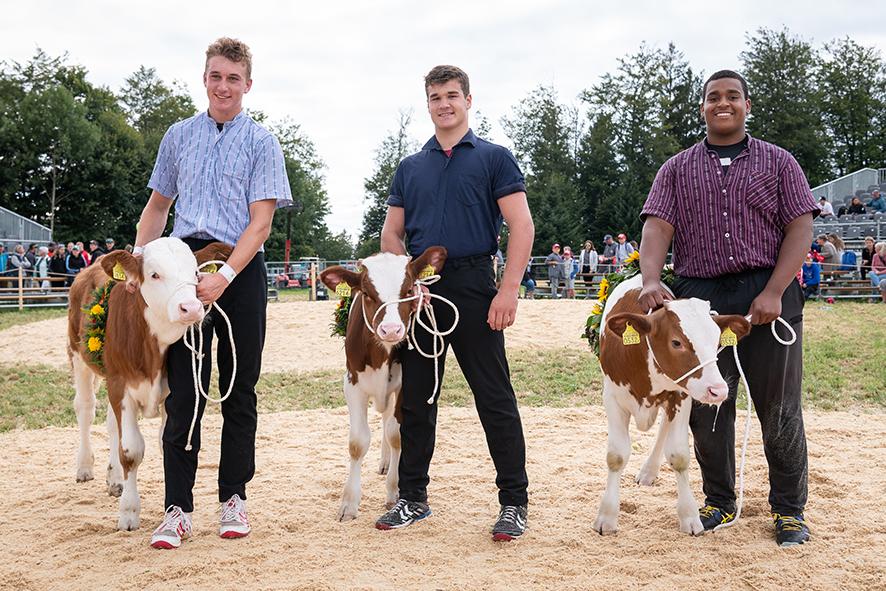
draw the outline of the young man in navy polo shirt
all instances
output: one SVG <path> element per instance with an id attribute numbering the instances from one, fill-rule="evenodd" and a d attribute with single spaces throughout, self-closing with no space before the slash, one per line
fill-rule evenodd
<path id="1" fill-rule="evenodd" d="M 660 306 L 669 296 L 659 281 L 669 244 L 673 241 L 673 262 L 677 277 L 673 287 L 675 296 L 704 298 L 721 314 L 751 314 L 752 332 L 738 344 L 739 354 L 761 426 L 770 482 L 769 500 L 779 546 L 800 545 L 810 538 L 803 514 L 807 496 L 807 449 L 801 408 L 803 292 L 795 277 L 804 260 L 818 208 L 803 172 L 791 154 L 775 145 L 747 136 L 744 123 L 751 106 L 746 81 L 736 72 L 725 70 L 714 73 L 704 84 L 702 111 L 707 127 L 707 139 L 668 160 L 659 171 L 643 209 L 644 226 L 640 260 L 643 282 L 640 302 L 649 309 Z M 732 354 L 720 357 L 719 367 L 730 386 L 729 398 L 720 408 L 715 431 L 711 431 L 717 412 L 715 407 L 693 403 L 690 421 L 707 503 L 699 512 L 706 531 L 735 518 L 735 400 L 739 378 Z M 795 344 L 782 346 L 772 336 L 769 324 L 781 315 L 798 334 Z"/>
<path id="2" fill-rule="evenodd" d="M 525 469 L 525 446 L 522 425 L 510 379 L 502 331 L 514 323 L 521 279 L 529 259 L 534 229 L 526 198 L 524 178 L 509 150 L 476 137 L 469 128 L 467 112 L 472 104 L 468 76 L 455 66 L 435 66 L 425 78 L 426 96 L 435 134 L 419 152 L 403 160 L 395 173 L 381 240 L 382 251 L 406 254 L 417 256 L 433 244 L 447 247 L 448 257 L 440 278 L 429 290 L 450 299 L 459 309 L 460 319 L 456 329 L 446 340 L 446 350 L 451 345 L 472 392 L 496 471 L 501 509 L 492 531 L 495 540 L 510 540 L 523 534 L 526 526 L 528 481 Z M 402 382 L 401 457 L 399 467 L 399 502 L 376 521 L 376 527 L 384 530 L 404 527 L 431 514 L 427 499 L 428 471 L 434 448 L 437 404 L 426 403 L 434 388 L 434 362 L 406 348 L 401 350 Z M 509 225 L 508 258 L 500 288 L 496 290 L 492 260 L 503 218 Z M 440 326 L 451 326 L 453 311 L 441 306 L 434 309 Z M 428 333 L 421 329 L 415 334 L 423 351 L 433 348 Z M 440 359 L 440 374 L 442 379 L 444 354 Z"/>

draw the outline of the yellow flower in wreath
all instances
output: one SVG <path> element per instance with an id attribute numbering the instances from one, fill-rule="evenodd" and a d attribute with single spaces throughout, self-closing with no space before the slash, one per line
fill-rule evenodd
<path id="1" fill-rule="evenodd" d="M 90 337 L 87 343 L 87 346 L 90 352 L 95 352 L 99 351 L 102 347 L 102 342 L 100 338 L 96 337 Z"/>
<path id="2" fill-rule="evenodd" d="M 639 251 L 635 251 L 631 253 L 625 261 L 625 265 L 633 262 L 639 259 L 640 258 Z"/>
<path id="3" fill-rule="evenodd" d="M 591 314 L 594 315 L 601 315 L 603 311 L 603 310 L 602 306 L 598 303 L 597 303 L 593 306 Z"/>
<path id="4" fill-rule="evenodd" d="M 606 298 L 608 294 L 609 281 L 604 277 L 601 281 L 597 295 L 597 299 L 602 303 Z"/>
<path id="5" fill-rule="evenodd" d="M 94 316 L 98 316 L 102 314 L 104 312 L 104 308 L 98 304 L 95 304 L 90 310 L 90 314 Z"/>

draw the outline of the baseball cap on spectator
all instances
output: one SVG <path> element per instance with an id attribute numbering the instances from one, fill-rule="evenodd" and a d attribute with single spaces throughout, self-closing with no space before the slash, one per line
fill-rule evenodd
<path id="1" fill-rule="evenodd" d="M 613 238 L 611 234 L 606 234 L 604 237 L 604 241 L 607 240 L 611 240 Z"/>
<path id="2" fill-rule="evenodd" d="M 98 244 L 97 240 L 93 239 L 89 241 L 89 244 L 98 246 Z"/>
<path id="3" fill-rule="evenodd" d="M 105 239 L 105 243 L 108 244 L 112 244 L 115 242 L 113 238 L 112 238 L 109 237 Z"/>
<path id="4" fill-rule="evenodd" d="M 78 251 L 81 249 L 75 244 L 74 244 L 71 249 L 73 251 Z"/>
<path id="5" fill-rule="evenodd" d="M 622 238 L 626 239 L 626 235 L 623 233 L 619 233 L 617 237 L 618 239 L 622 239 Z"/>
<path id="6" fill-rule="evenodd" d="M 560 248 L 560 247 L 559 243 L 554 243 L 552 246 L 552 248 Z"/>

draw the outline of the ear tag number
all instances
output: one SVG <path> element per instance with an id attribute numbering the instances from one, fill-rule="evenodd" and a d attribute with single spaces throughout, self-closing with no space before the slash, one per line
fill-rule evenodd
<path id="1" fill-rule="evenodd" d="M 218 272 L 218 266 L 214 263 L 210 263 L 203 267 L 203 268 L 202 272 L 207 273 L 214 273 Z"/>
<path id="2" fill-rule="evenodd" d="M 437 273 L 435 267 L 428 265 L 422 269 L 418 276 L 419 279 L 426 279 L 433 276 Z"/>
<path id="3" fill-rule="evenodd" d="M 720 346 L 725 347 L 732 346 L 736 346 L 738 340 L 736 335 L 731 328 L 727 327 L 722 331 L 720 341 Z"/>
<path id="4" fill-rule="evenodd" d="M 112 272 L 112 276 L 114 280 L 121 281 L 125 281 L 127 278 L 124 270 L 121 264 L 118 261 L 113 268 Z"/>
<path id="5" fill-rule="evenodd" d="M 634 329 L 630 323 L 628 323 L 623 333 L 623 343 L 625 346 L 636 345 L 640 343 L 640 336 L 638 332 Z"/>
<path id="6" fill-rule="evenodd" d="M 340 282 L 335 288 L 335 292 L 339 297 L 344 298 L 351 296 L 351 287 L 348 283 L 344 282 Z"/>

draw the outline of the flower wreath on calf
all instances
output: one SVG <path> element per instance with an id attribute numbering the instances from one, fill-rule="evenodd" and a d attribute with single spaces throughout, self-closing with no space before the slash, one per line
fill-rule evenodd
<path id="1" fill-rule="evenodd" d="M 586 322 L 585 332 L 582 336 L 587 339 L 595 354 L 599 357 L 600 349 L 600 342 L 601 320 L 609 294 L 622 282 L 640 273 L 639 252 L 635 250 L 626 260 L 621 269 L 605 276 L 601 281 L 597 296 L 598 302 L 594 304 L 591 313 Z M 673 268 L 665 267 L 662 271 L 661 277 L 662 283 L 670 288 L 675 278 Z"/>
<path id="2" fill-rule="evenodd" d="M 108 313 L 108 303 L 111 290 L 116 281 L 111 278 L 107 283 L 93 291 L 92 304 L 83 310 L 87 314 L 86 330 L 84 339 L 90 361 L 98 367 L 103 369 L 103 351 Z"/>

